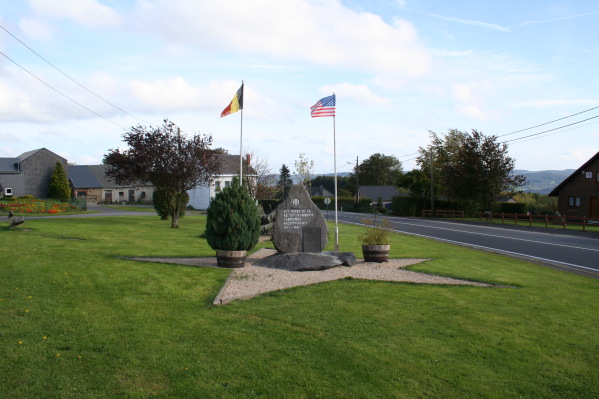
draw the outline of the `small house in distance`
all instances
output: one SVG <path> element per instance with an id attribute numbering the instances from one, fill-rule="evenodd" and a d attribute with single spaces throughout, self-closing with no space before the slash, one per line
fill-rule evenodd
<path id="1" fill-rule="evenodd" d="M 397 187 L 393 186 L 359 186 L 357 196 L 358 200 L 365 198 L 369 198 L 373 204 L 377 204 L 380 201 L 383 206 L 390 209 L 392 203 L 393 197 L 398 196 L 407 196 L 407 194 L 403 194 L 398 191 Z"/>
<path id="2" fill-rule="evenodd" d="M 13 196 L 17 197 L 27 195 L 31 195 L 38 198 L 46 198 L 48 194 L 48 190 L 51 176 L 57 162 L 61 162 L 66 171 L 68 160 L 44 148 L 26 152 L 14 158 L 0 158 L 0 196 Z"/>
<path id="3" fill-rule="evenodd" d="M 599 152 L 598 152 L 550 192 L 549 196 L 558 196 L 558 210 L 562 216 L 571 216 L 595 218 L 599 218 Z"/>
<path id="4" fill-rule="evenodd" d="M 107 204 L 118 203 L 151 203 L 154 190 L 154 186 L 150 183 L 137 182 L 129 185 L 120 185 L 105 175 L 107 165 L 70 165 L 68 169 L 68 176 L 73 192 L 73 196 L 78 198 L 85 197 L 88 203 L 103 203 Z"/>
<path id="5" fill-rule="evenodd" d="M 310 191 L 312 192 L 310 193 L 312 197 L 318 196 L 323 197 L 335 197 L 333 196 L 335 195 L 328 190 L 322 185 L 318 185 L 320 186 L 311 186 Z"/>

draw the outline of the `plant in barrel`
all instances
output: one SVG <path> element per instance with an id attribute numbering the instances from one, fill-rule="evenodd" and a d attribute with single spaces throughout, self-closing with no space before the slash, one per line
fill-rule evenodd
<path id="1" fill-rule="evenodd" d="M 208 243 L 217 253 L 217 262 L 219 267 L 243 267 L 248 250 L 252 249 L 257 244 L 260 234 L 260 215 L 256 204 L 249 194 L 246 187 L 240 185 L 238 180 L 234 179 L 231 186 L 225 188 L 212 199 L 208 208 L 205 234 Z"/>
<path id="2" fill-rule="evenodd" d="M 365 219 L 361 221 L 368 226 L 365 232 L 359 238 L 362 242 L 362 249 L 365 262 L 375 262 L 380 263 L 389 261 L 388 260 L 390 249 L 390 224 L 388 220 L 384 219 L 378 223 L 378 227 L 371 219 Z"/>

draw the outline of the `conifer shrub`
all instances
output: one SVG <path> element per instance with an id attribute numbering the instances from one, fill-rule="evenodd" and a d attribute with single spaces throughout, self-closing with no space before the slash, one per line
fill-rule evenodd
<path id="1" fill-rule="evenodd" d="M 236 179 L 231 186 L 226 187 L 211 200 L 207 213 L 205 236 L 210 247 L 216 250 L 238 251 L 245 250 L 250 250 L 257 244 L 260 234 L 260 227 L 261 221 L 257 206 L 248 193 L 246 187 L 240 186 Z"/>
<path id="2" fill-rule="evenodd" d="M 48 190 L 48 197 L 54 199 L 65 201 L 71 197 L 71 188 L 67 176 L 67 174 L 62 163 L 61 162 L 57 162 L 53 171 L 51 175 Z"/>

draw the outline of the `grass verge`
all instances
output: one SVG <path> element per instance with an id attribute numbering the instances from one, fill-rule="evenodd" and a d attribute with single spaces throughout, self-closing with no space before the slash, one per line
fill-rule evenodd
<path id="1" fill-rule="evenodd" d="M 317 398 L 410 398 L 421 397 L 466 398 L 590 398 L 599 396 L 599 281 L 495 255 L 410 236 L 393 235 L 391 256 L 432 259 L 411 269 L 510 286 L 491 288 L 425 285 L 353 280 L 336 281 L 281 291 L 215 308 L 210 304 L 230 271 L 121 260 L 120 256 L 213 256 L 213 252 L 200 237 L 205 218 L 191 215 L 184 218 L 179 229 L 169 229 L 170 222 L 149 216 L 29 220 L 26 228 L 0 230 L 0 349 L 0 397 L 15 398 Z M 358 252 L 360 227 L 340 225 L 340 249 Z"/>

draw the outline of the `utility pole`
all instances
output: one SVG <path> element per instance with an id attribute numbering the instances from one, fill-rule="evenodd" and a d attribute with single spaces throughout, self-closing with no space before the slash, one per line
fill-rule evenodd
<path id="1" fill-rule="evenodd" d="M 431 183 L 431 217 L 434 218 L 434 204 L 433 185 L 433 176 L 434 178 L 433 169 L 433 151 L 431 147 L 430 160 L 430 167 L 431 179 L 430 177 Z"/>
<path id="2" fill-rule="evenodd" d="M 356 204 L 359 204 L 360 199 L 359 196 L 359 172 L 358 155 L 356 158 Z"/>

